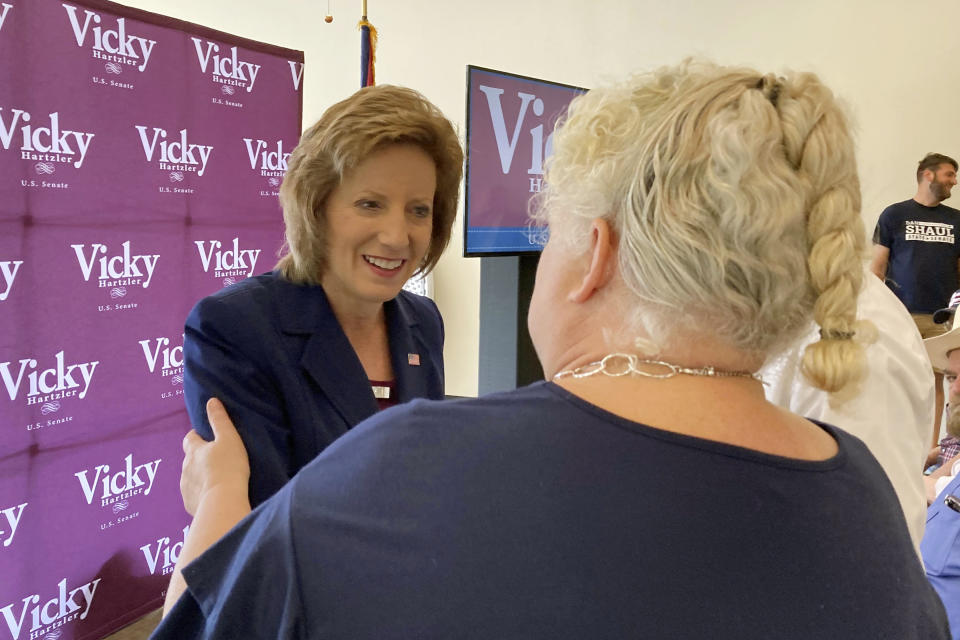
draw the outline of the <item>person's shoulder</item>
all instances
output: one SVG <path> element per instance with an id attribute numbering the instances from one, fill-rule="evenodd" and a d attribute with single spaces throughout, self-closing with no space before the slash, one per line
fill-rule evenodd
<path id="1" fill-rule="evenodd" d="M 838 447 L 838 452 L 831 461 L 835 463 L 834 470 L 839 475 L 871 480 L 866 485 L 868 491 L 877 495 L 879 500 L 895 504 L 900 509 L 895 493 L 877 489 L 890 481 L 888 476 L 869 447 L 860 434 L 846 425 L 842 427 L 836 426 L 843 418 L 835 414 L 816 418 L 810 417 L 805 418 L 812 421 L 834 438 Z"/>
<path id="2" fill-rule="evenodd" d="M 456 475 L 468 461 L 499 459 L 525 449 L 535 442 L 547 442 L 545 434 L 554 428 L 550 418 L 558 416 L 556 406 L 550 404 L 551 394 L 542 392 L 541 385 L 535 384 L 522 389 L 472 398 L 437 400 L 416 399 L 377 413 L 352 428 L 325 449 L 299 472 L 297 479 L 297 504 L 313 504 L 320 498 L 338 501 L 343 498 L 339 489 L 332 495 L 331 490 L 349 481 L 351 490 L 363 492 L 385 484 L 394 487 L 407 483 L 420 484 L 425 478 L 437 475 Z"/>
<path id="3" fill-rule="evenodd" d="M 438 307 L 434 301 L 428 297 L 401 290 L 399 294 L 394 298 L 393 302 L 400 315 L 408 325 L 419 325 L 420 329 L 433 342 L 443 344 L 443 320 Z"/>
<path id="4" fill-rule="evenodd" d="M 405 290 L 401 290 L 395 299 L 399 307 L 407 313 L 412 314 L 418 319 L 435 317 L 439 317 L 439 311 L 437 305 L 431 298 L 413 293 Z"/>
<path id="5" fill-rule="evenodd" d="M 942 212 L 954 217 L 960 217 L 960 210 L 957 209 L 945 204 L 939 203 L 939 208 Z"/>
<path id="6" fill-rule="evenodd" d="M 293 285 L 288 282 L 277 272 L 268 272 L 254 276 L 249 277 L 229 285 L 204 298 L 199 302 L 230 304 L 242 304 L 246 301 L 250 301 L 259 299 L 279 288 Z"/>
<path id="7" fill-rule="evenodd" d="M 413 424 L 444 423 L 454 416 L 487 415 L 513 410 L 542 402 L 548 395 L 543 392 L 544 383 L 536 383 L 530 386 L 514 390 L 491 393 L 478 397 L 467 397 L 453 398 L 441 401 L 419 398 L 403 404 L 392 407 L 374 416 L 366 422 L 381 421 L 392 425 L 401 422 Z M 470 418 L 471 423 L 476 421 Z"/>
<path id="8" fill-rule="evenodd" d="M 303 305 L 297 304 L 296 294 L 292 289 L 303 288 L 284 279 L 277 272 L 269 272 L 239 281 L 198 301 L 187 316 L 185 323 L 188 339 L 197 333 L 219 337 L 250 346 L 260 344 L 265 346 L 272 343 L 268 336 L 274 335 L 293 318 L 300 317 Z"/>
<path id="9" fill-rule="evenodd" d="M 488 394 L 475 398 L 466 397 L 442 400 L 432 400 L 420 398 L 392 407 L 371 416 L 335 442 L 331 447 L 352 446 L 351 442 L 363 439 L 380 440 L 402 440 L 412 432 L 419 437 L 430 437 L 430 433 L 437 433 L 444 437 L 452 433 L 467 437 L 472 433 L 480 432 L 491 437 L 501 428 L 511 430 L 525 418 L 532 416 L 542 417 L 548 409 L 548 405 L 558 400 L 557 396 L 548 390 L 549 384 L 540 382 L 519 389 Z"/>
<path id="10" fill-rule="evenodd" d="M 916 208 L 916 202 L 912 199 L 897 202 L 889 205 L 881 212 L 880 216 L 881 218 L 905 214 L 908 213 Z"/>
<path id="11" fill-rule="evenodd" d="M 277 272 L 269 272 L 249 277 L 228 286 L 198 301 L 191 312 L 189 317 L 196 318 L 247 313 L 254 310 L 269 314 L 278 307 L 277 301 L 284 291 L 296 285 L 286 280 Z"/>

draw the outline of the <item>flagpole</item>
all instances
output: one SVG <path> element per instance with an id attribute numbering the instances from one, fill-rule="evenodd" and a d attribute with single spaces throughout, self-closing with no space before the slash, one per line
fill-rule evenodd
<path id="1" fill-rule="evenodd" d="M 358 25 L 361 35 L 361 49 L 360 54 L 361 70 L 360 87 L 373 86 L 375 83 L 375 65 L 376 55 L 377 33 L 376 28 L 367 20 L 367 0 L 362 0 L 362 14 L 361 19 Z"/>

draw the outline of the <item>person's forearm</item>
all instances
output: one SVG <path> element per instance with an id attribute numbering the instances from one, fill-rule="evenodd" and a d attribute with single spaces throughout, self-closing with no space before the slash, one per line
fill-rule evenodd
<path id="1" fill-rule="evenodd" d="M 205 551 L 251 512 L 246 488 L 222 487 L 214 487 L 201 498 L 196 513 L 173 571 L 165 599 L 163 615 L 167 615 L 186 588 L 186 583 L 182 575 L 182 569 Z"/>
<path id="2" fill-rule="evenodd" d="M 930 474 L 930 477 L 935 479 L 941 477 L 951 475 L 955 475 L 956 471 L 954 467 L 960 460 L 960 454 L 959 454 L 944 462 L 937 470 Z"/>
<path id="3" fill-rule="evenodd" d="M 890 255 L 890 249 L 880 244 L 875 244 L 873 248 L 873 253 L 870 262 L 870 271 L 882 281 L 885 283 Z"/>

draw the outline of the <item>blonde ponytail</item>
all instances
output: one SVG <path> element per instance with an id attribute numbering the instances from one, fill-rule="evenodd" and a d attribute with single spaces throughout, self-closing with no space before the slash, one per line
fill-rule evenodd
<path id="1" fill-rule="evenodd" d="M 798 74 L 783 82 L 777 107 L 783 124 L 785 153 L 808 189 L 807 223 L 808 255 L 807 262 L 811 286 L 815 292 L 814 319 L 820 327 L 820 338 L 806 348 L 803 358 L 803 372 L 812 385 L 829 392 L 836 392 L 858 381 L 863 373 L 863 348 L 857 337 L 857 301 L 863 282 L 862 258 L 865 247 L 865 238 L 860 213 L 860 193 L 852 142 L 844 116 L 829 90 L 813 74 Z"/>

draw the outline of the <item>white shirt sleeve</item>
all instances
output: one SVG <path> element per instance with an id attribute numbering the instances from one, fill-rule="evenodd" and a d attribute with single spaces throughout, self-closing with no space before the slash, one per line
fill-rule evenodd
<path id="1" fill-rule="evenodd" d="M 945 488 L 954 478 L 960 471 L 960 460 L 958 460 L 953 463 L 951 470 L 951 474 L 937 478 L 934 485 L 937 498 L 942 493 Z"/>
<path id="2" fill-rule="evenodd" d="M 941 494 L 948 484 L 954 479 L 954 475 L 950 475 L 948 476 L 942 476 L 936 479 L 934 486 L 935 486 L 935 493 L 937 497 Z"/>
<path id="3" fill-rule="evenodd" d="M 926 502 L 921 470 L 928 448 L 934 417 L 934 379 L 931 366 L 916 326 L 906 309 L 887 287 L 869 271 L 865 271 L 865 285 L 858 301 L 858 318 L 872 322 L 877 328 L 877 340 L 866 347 L 867 374 L 861 382 L 857 395 L 839 404 L 826 393 L 812 387 L 802 375 L 800 368 L 804 348 L 819 337 L 815 326 L 780 355 L 769 360 L 762 371 L 767 400 L 801 415 L 835 425 L 863 440 L 885 471 L 898 496 L 914 543 L 919 546 L 926 518 Z"/>

